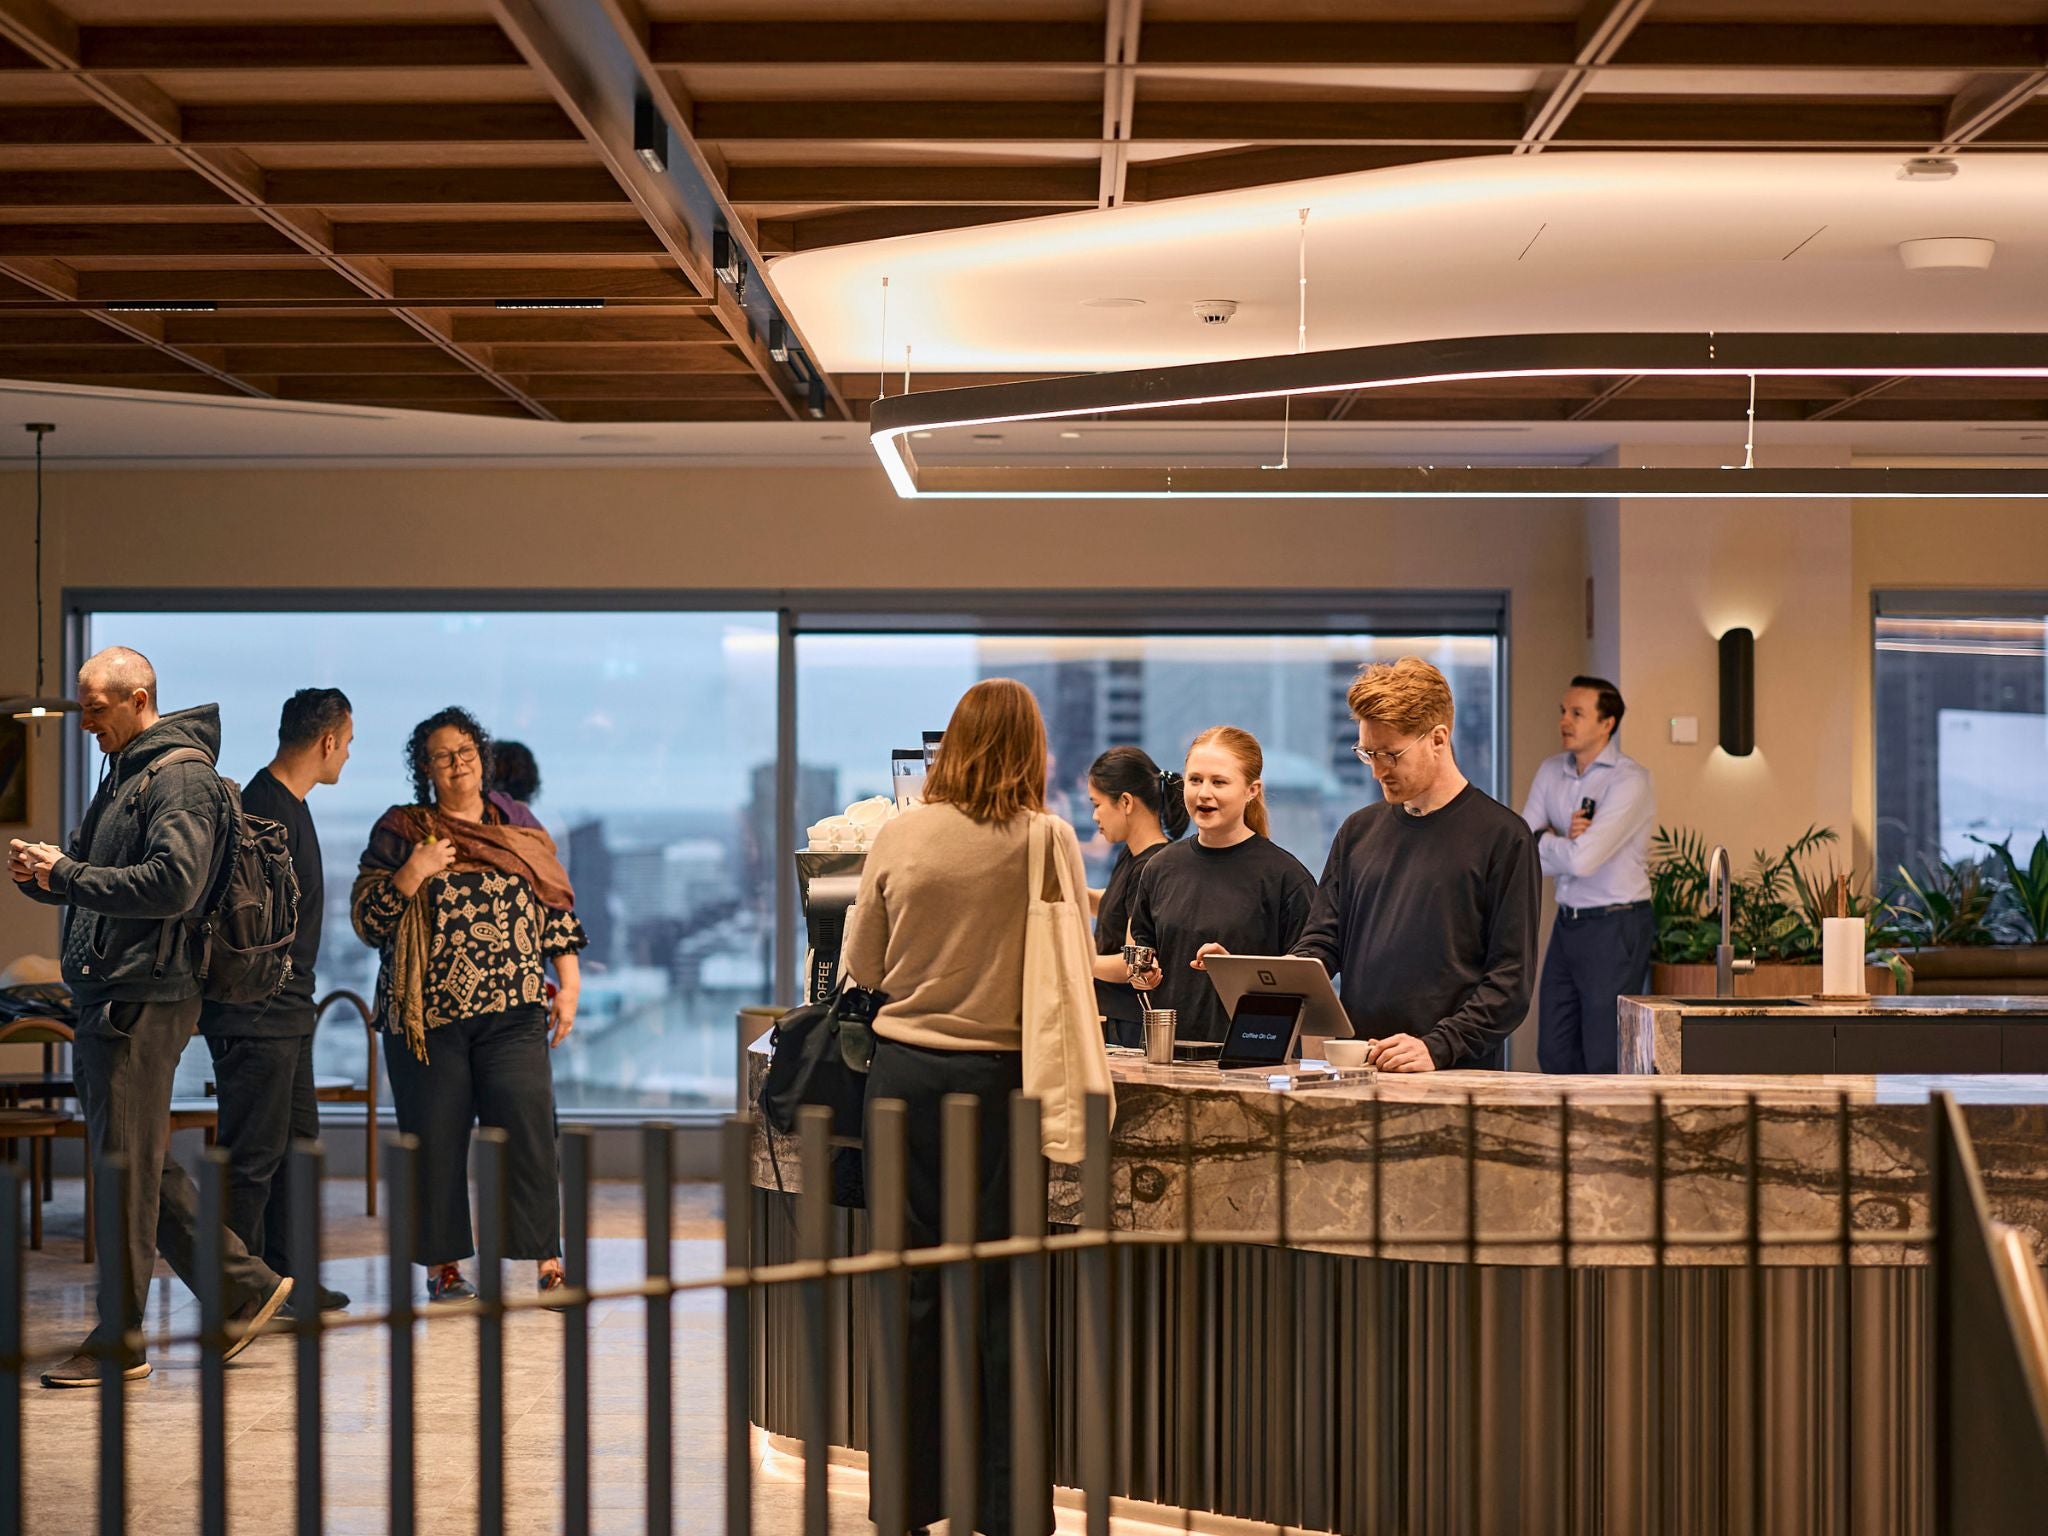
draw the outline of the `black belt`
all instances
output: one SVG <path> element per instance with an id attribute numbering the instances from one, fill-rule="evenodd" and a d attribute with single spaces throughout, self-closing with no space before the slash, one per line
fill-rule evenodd
<path id="1" fill-rule="evenodd" d="M 1568 920 L 1574 920 L 1648 909 L 1652 907 L 1652 902 L 1647 899 L 1631 902 L 1595 907 L 1572 908 L 1560 905 L 1559 910 L 1561 916 Z"/>

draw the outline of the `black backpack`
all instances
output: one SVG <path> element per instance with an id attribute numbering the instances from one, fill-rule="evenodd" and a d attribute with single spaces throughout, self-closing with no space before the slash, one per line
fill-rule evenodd
<path id="1" fill-rule="evenodd" d="M 191 914 L 166 922 L 155 973 L 161 978 L 178 933 L 189 932 L 198 946 L 197 973 L 204 998 L 233 1006 L 266 1005 L 278 995 L 293 972 L 290 950 L 297 934 L 299 887 L 284 825 L 245 813 L 238 784 L 215 774 L 226 804 L 213 874 L 201 903 Z M 159 754 L 144 771 L 135 794 L 163 767 L 193 760 L 214 768 L 213 759 L 201 748 L 181 747 Z"/>
<path id="2" fill-rule="evenodd" d="M 796 1133 L 798 1111 L 806 1105 L 819 1104 L 833 1111 L 833 1136 L 856 1141 L 861 1136 L 867 1072 L 873 1053 L 872 1021 L 886 1000 L 885 995 L 844 984 L 826 1000 L 793 1008 L 778 1019 L 771 1037 L 772 1053 L 759 1095 L 761 1113 L 772 1129 L 786 1136 Z"/>

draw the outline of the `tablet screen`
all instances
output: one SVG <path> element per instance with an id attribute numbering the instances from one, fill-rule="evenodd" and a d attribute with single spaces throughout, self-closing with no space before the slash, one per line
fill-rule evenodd
<path id="1" fill-rule="evenodd" d="M 1246 993 L 1240 997 L 1218 1060 L 1222 1069 L 1281 1065 L 1291 1052 L 1304 999 L 1290 995 Z"/>

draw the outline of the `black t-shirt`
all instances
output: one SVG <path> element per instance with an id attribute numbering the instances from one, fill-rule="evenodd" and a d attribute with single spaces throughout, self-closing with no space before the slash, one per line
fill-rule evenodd
<path id="1" fill-rule="evenodd" d="M 1500 1067 L 1505 1040 L 1527 1013 L 1534 976 L 1541 876 L 1535 839 L 1520 816 L 1470 785 L 1433 814 L 1415 816 L 1385 801 L 1357 811 L 1343 823 L 1332 845 L 1310 923 L 1295 948 L 1341 976 L 1340 999 L 1359 1036 L 1412 1035 L 1428 1044 L 1437 1068 Z"/>
<path id="2" fill-rule="evenodd" d="M 315 968 L 321 936 L 324 904 L 324 883 L 321 851 L 306 803 L 276 779 L 266 766 L 252 778 L 242 793 L 244 813 L 283 825 L 299 888 L 296 935 L 290 951 L 291 973 L 278 996 L 265 1007 L 234 1006 L 207 1002 L 202 1013 L 201 1028 L 206 1034 L 293 1037 L 310 1033 L 314 1028 Z"/>
<path id="3" fill-rule="evenodd" d="M 1260 834 L 1227 848 L 1210 848 L 1191 838 L 1167 846 L 1144 866 L 1130 912 L 1133 941 L 1156 947 L 1163 981 L 1150 993 L 1154 1006 L 1178 1010 L 1177 1039 L 1221 1042 L 1230 1021 L 1206 973 L 1189 965 L 1203 944 L 1217 942 L 1234 954 L 1279 955 L 1291 952 L 1307 921 L 1316 890 L 1314 878 L 1295 857 Z"/>
<path id="4" fill-rule="evenodd" d="M 1135 854 L 1123 849 L 1117 854 L 1099 905 L 1095 930 L 1098 955 L 1119 954 L 1123 948 L 1139 876 L 1147 863 L 1170 843 L 1161 842 Z M 1105 1018 L 1135 1023 L 1140 1019 L 1142 1006 L 1136 990 L 1126 983 L 1096 979 L 1095 988 L 1099 1010 Z"/>

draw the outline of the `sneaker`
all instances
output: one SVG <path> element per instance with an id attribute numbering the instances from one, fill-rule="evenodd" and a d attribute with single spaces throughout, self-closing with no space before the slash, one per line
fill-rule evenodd
<path id="1" fill-rule="evenodd" d="M 227 1318 L 228 1342 L 223 1352 L 223 1363 L 233 1359 L 251 1344 L 289 1298 L 294 1283 L 290 1277 L 280 1277 L 276 1285 L 267 1295 L 246 1303 Z"/>
<path id="2" fill-rule="evenodd" d="M 45 1388 L 89 1388 L 101 1385 L 101 1361 L 91 1354 L 81 1351 L 42 1373 L 39 1379 Z M 123 1367 L 122 1374 L 125 1380 L 141 1380 L 151 1375 L 152 1367 L 146 1358 L 138 1357 Z"/>
<path id="3" fill-rule="evenodd" d="M 427 1284 L 428 1300 L 432 1303 L 456 1303 L 474 1301 L 479 1294 L 464 1276 L 458 1264 L 444 1264 L 430 1270 Z"/>

